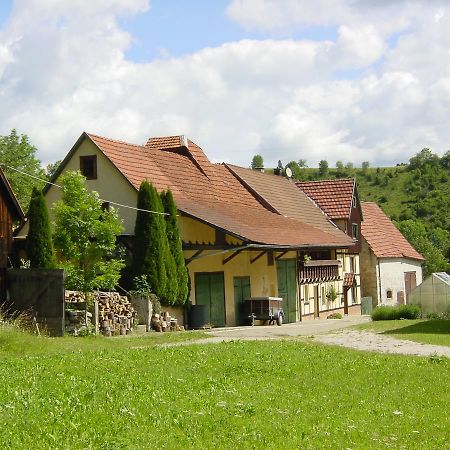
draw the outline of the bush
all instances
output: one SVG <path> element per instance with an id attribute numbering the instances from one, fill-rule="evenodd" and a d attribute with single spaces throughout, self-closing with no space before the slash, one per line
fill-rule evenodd
<path id="1" fill-rule="evenodd" d="M 335 312 L 337 313 L 333 313 L 328 316 L 327 315 L 327 319 L 341 319 L 343 318 L 342 314 Z"/>
<path id="2" fill-rule="evenodd" d="M 436 320 L 449 320 L 450 318 L 450 313 L 448 312 L 436 313 L 438 312 L 430 312 L 432 313 L 428 313 L 426 316 L 427 319 Z"/>
<path id="3" fill-rule="evenodd" d="M 371 316 L 373 321 L 386 320 L 413 319 L 416 319 L 420 317 L 421 313 L 420 307 L 417 305 L 399 305 L 397 306 L 384 306 L 376 307 L 373 311 Z"/>

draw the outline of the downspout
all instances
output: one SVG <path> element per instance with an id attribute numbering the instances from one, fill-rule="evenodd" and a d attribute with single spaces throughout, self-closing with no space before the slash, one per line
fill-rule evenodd
<path id="1" fill-rule="evenodd" d="M 377 303 L 380 304 L 381 304 L 382 295 L 381 286 L 381 278 L 380 261 L 378 257 L 377 259 L 378 277 L 378 286 L 379 298 Z"/>

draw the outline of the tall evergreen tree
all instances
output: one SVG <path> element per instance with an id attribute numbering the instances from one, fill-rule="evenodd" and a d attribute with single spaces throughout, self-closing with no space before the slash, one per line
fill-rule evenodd
<path id="1" fill-rule="evenodd" d="M 167 281 L 166 262 L 168 250 L 167 239 L 165 232 L 165 223 L 163 214 L 153 214 L 146 211 L 163 213 L 164 211 L 161 199 L 156 190 L 149 182 L 143 181 L 140 186 L 137 204 L 138 209 L 135 227 L 135 239 L 133 247 L 133 277 L 145 275 L 152 291 L 163 301 L 166 299 L 166 289 Z"/>
<path id="2" fill-rule="evenodd" d="M 43 197 L 42 191 L 33 186 L 28 215 L 29 230 L 27 240 L 27 253 L 31 268 L 35 268 L 50 269 L 56 267 L 56 261 L 51 233 L 47 206 Z"/>
<path id="3" fill-rule="evenodd" d="M 162 200 L 166 214 L 165 218 L 166 222 L 166 232 L 168 240 L 169 249 L 175 265 L 176 271 L 176 277 L 173 281 L 176 285 L 177 290 L 174 304 L 184 304 L 188 300 L 189 292 L 188 274 L 182 249 L 182 243 L 179 231 L 177 216 L 177 209 L 170 189 L 160 195 Z"/>

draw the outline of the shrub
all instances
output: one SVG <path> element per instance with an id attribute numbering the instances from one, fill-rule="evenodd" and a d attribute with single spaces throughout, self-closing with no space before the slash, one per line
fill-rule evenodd
<path id="1" fill-rule="evenodd" d="M 327 319 L 341 319 L 343 318 L 342 314 L 341 314 L 337 312 L 335 313 L 333 313 L 328 316 L 327 315 Z"/>
<path id="2" fill-rule="evenodd" d="M 421 311 L 419 305 L 400 305 L 396 306 L 384 306 L 376 307 L 373 311 L 371 316 L 373 321 L 386 320 L 412 319 L 416 319 L 420 317 Z"/>

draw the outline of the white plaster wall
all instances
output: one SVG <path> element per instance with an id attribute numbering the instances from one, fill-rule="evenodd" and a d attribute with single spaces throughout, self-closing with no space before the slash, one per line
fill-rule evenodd
<path id="1" fill-rule="evenodd" d="M 401 291 L 405 292 L 405 283 L 404 276 L 405 272 L 416 272 L 416 282 L 418 286 L 422 281 L 422 271 L 421 262 L 415 260 L 403 258 L 385 258 L 379 259 L 380 291 L 380 304 L 393 305 L 397 303 L 397 293 Z M 388 299 L 386 295 L 388 290 L 392 290 L 392 299 Z M 406 293 L 405 295 L 405 303 L 406 301 Z"/>

